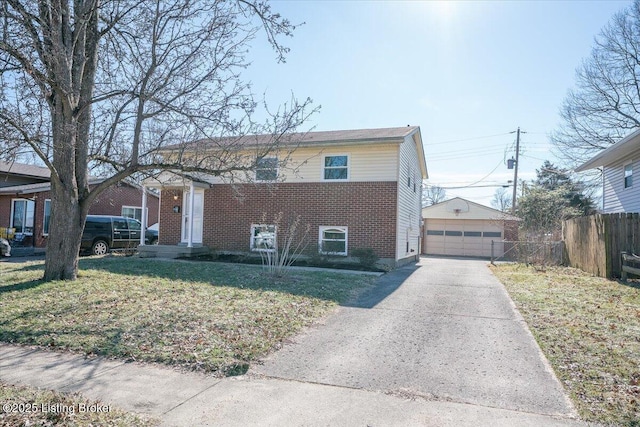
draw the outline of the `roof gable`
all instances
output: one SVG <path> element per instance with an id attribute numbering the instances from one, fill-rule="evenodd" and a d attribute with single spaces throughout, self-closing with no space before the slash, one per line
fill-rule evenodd
<path id="1" fill-rule="evenodd" d="M 639 129 L 607 148 L 601 151 L 591 159 L 574 170 L 577 172 L 582 172 L 594 168 L 606 166 L 628 157 L 635 151 L 640 150 L 640 129 Z"/>
<path id="2" fill-rule="evenodd" d="M 451 199 L 426 207 L 422 209 L 422 217 L 426 219 L 435 219 L 439 218 L 450 219 L 486 219 L 513 220 L 519 220 L 518 218 L 502 211 L 473 202 L 459 197 Z M 457 213 L 454 210 L 459 209 Z"/>

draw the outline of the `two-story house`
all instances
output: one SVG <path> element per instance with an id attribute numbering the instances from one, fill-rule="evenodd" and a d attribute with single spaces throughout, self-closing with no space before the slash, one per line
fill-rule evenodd
<path id="1" fill-rule="evenodd" d="M 288 168 L 279 170 L 277 156 L 263 158 L 251 183 L 229 184 L 219 177 L 207 176 L 190 179 L 168 172 L 144 182 L 144 186 L 158 189 L 161 193 L 159 229 L 160 247 L 147 249 L 146 256 L 154 256 L 165 245 L 180 245 L 191 248 L 203 247 L 222 252 L 247 253 L 271 250 L 272 238 L 280 239 L 278 227 L 268 222 L 280 214 L 287 220 L 299 215 L 302 226 L 308 227 L 311 252 L 349 258 L 354 249 L 373 249 L 381 260 L 393 266 L 416 260 L 420 253 L 421 204 L 421 183 L 428 177 L 420 128 L 410 126 L 395 128 L 315 132 L 291 135 L 287 139 L 295 149 L 288 154 Z M 255 135 L 250 138 L 258 146 L 271 135 Z"/>
<path id="2" fill-rule="evenodd" d="M 637 130 L 599 153 L 576 169 L 576 172 L 582 172 L 587 170 L 601 167 L 603 175 L 603 213 L 621 213 L 640 212 L 640 180 L 634 184 L 634 171 L 640 171 L 640 130 Z"/>

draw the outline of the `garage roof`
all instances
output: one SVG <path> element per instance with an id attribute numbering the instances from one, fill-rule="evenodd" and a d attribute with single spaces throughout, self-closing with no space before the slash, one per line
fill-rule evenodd
<path id="1" fill-rule="evenodd" d="M 485 220 L 514 220 L 519 221 L 518 218 L 509 214 L 468 200 L 458 197 L 452 199 L 426 207 L 422 209 L 422 217 L 425 219 L 462 219 Z"/>

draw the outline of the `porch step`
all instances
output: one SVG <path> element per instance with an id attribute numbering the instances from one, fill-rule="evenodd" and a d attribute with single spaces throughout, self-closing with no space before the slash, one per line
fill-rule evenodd
<path id="1" fill-rule="evenodd" d="M 210 250 L 208 247 L 204 246 L 190 248 L 186 246 L 172 245 L 146 245 L 138 247 L 138 253 L 141 258 L 167 258 L 171 259 L 180 258 L 186 258 L 209 254 Z"/>
<path id="2" fill-rule="evenodd" d="M 31 256 L 35 254 L 35 248 L 30 246 L 23 247 L 19 246 L 15 246 L 11 248 L 11 256 L 14 257 L 20 257 Z"/>

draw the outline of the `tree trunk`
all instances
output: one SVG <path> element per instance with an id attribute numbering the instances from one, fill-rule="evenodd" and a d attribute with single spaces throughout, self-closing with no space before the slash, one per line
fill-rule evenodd
<path id="1" fill-rule="evenodd" d="M 69 190 L 52 182 L 51 198 L 52 202 L 50 229 L 46 255 L 44 280 L 48 281 L 55 280 L 76 280 L 78 272 L 78 257 L 86 216 L 85 211 L 76 198 L 69 194 Z"/>
<path id="2" fill-rule="evenodd" d="M 78 271 L 78 256 L 87 213 L 90 205 L 86 156 L 78 156 L 77 149 L 87 145 L 88 129 L 75 113 L 76 107 L 66 98 L 53 95 L 50 100 L 52 111 L 53 147 L 53 166 L 58 174 L 52 174 L 51 187 L 51 214 L 49 238 L 47 245 L 44 280 L 76 280 Z"/>

